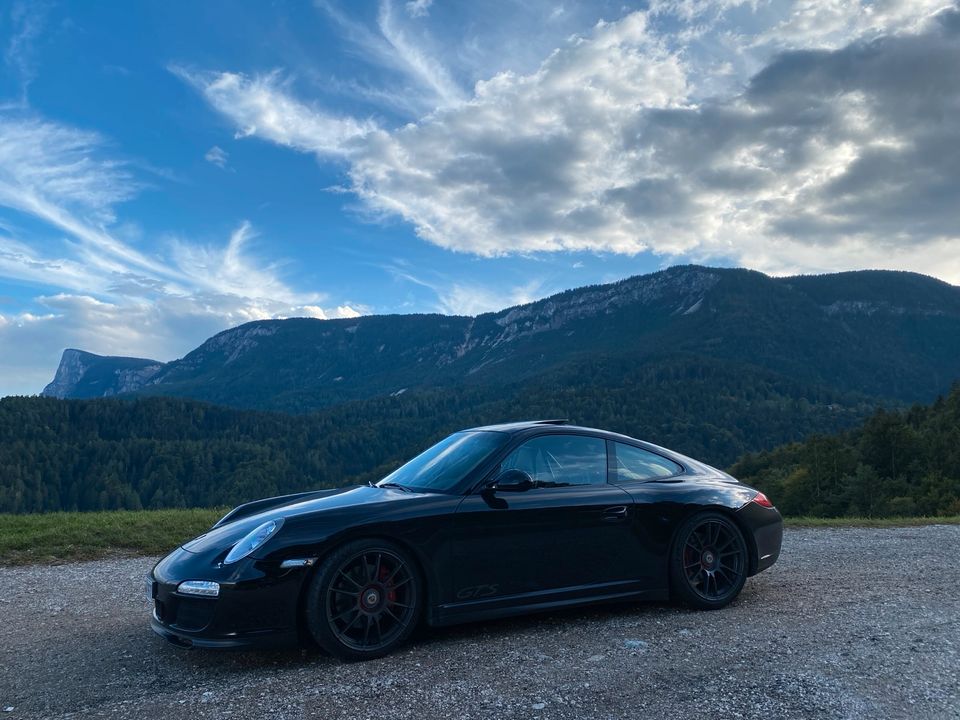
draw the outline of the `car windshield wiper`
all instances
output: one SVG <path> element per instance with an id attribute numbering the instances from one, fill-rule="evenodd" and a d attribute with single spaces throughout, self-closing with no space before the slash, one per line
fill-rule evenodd
<path id="1" fill-rule="evenodd" d="M 400 489 L 406 492 L 413 492 L 412 488 L 393 482 L 384 482 L 376 484 L 376 487 L 392 487 Z"/>

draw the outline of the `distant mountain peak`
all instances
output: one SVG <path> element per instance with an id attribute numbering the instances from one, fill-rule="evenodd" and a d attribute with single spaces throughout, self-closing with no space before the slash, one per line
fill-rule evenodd
<path id="1" fill-rule="evenodd" d="M 163 367 L 163 363 L 148 359 L 97 355 L 83 350 L 69 348 L 64 350 L 54 380 L 43 389 L 41 394 L 48 397 L 71 398 L 104 397 L 138 390 Z"/>

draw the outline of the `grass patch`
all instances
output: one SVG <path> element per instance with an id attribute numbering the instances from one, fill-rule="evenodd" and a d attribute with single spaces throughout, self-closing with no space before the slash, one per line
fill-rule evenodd
<path id="1" fill-rule="evenodd" d="M 878 528 L 913 527 L 940 524 L 956 525 L 960 523 L 960 515 L 952 516 L 897 517 L 883 518 L 855 517 L 832 518 L 810 517 L 785 517 L 785 523 L 786 527 L 829 528 L 849 527 Z"/>
<path id="2" fill-rule="evenodd" d="M 66 512 L 20 515 L 0 514 L 0 565 L 49 564 L 108 557 L 164 554 L 182 542 L 204 532 L 226 512 L 226 508 L 142 511 Z M 784 519 L 787 527 L 804 528 L 868 527 L 881 528 L 918 526 L 934 524 L 960 524 L 960 516 L 943 517 L 873 518 L 830 518 L 796 517 Z"/>
<path id="3" fill-rule="evenodd" d="M 225 513 L 226 509 L 186 509 L 143 511 L 71 512 L 17 515 L 0 514 L 0 565 L 15 565 L 85 560 L 121 555 L 148 555 L 165 553 L 183 542 L 204 532 Z"/>

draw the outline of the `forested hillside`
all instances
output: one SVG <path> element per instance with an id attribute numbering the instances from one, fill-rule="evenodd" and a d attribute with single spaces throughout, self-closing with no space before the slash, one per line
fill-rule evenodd
<path id="1" fill-rule="evenodd" d="M 801 443 L 790 444 L 771 451 L 748 455 L 734 465 L 731 472 L 742 480 L 768 492 L 785 514 L 819 516 L 892 516 L 960 514 L 960 387 L 958 383 L 947 397 L 938 399 L 932 406 L 916 406 L 904 412 L 879 411 L 856 429 L 835 435 L 816 435 Z"/>
<path id="2" fill-rule="evenodd" d="M 63 401 L 49 398 L 7 398 L 0 402 L 0 512 L 22 512 L 229 505 L 265 496 L 374 479 L 451 430 L 502 420 L 560 415 L 650 439 L 716 463 L 740 445 L 762 447 L 776 437 L 851 422 L 851 417 L 832 409 L 827 396 L 819 403 L 782 394 L 753 378 L 715 393 L 722 376 L 691 366 L 687 370 L 686 396 L 644 394 L 641 382 L 630 395 L 583 386 L 491 399 L 476 391 L 420 393 L 345 405 L 326 412 L 300 416 L 230 409 L 191 401 L 162 398 Z M 816 434 L 805 441 L 742 457 L 731 469 L 736 476 L 769 492 L 785 514 L 826 516 L 853 515 L 877 516 L 960 513 L 960 389 L 958 385 L 948 397 L 900 412 L 880 411 L 870 416 L 861 427 L 832 435 Z M 697 416 L 685 415 L 684 404 L 698 405 Z M 748 407 L 750 423 L 735 424 Z"/>
<path id="3" fill-rule="evenodd" d="M 466 427 L 519 419 L 563 417 L 649 439 L 723 466 L 747 450 L 756 450 L 805 437 L 812 432 L 847 427 L 867 415 L 874 406 L 861 397 L 841 396 L 827 390 L 816 393 L 776 375 L 715 362 L 696 361 L 656 363 L 641 368 L 597 359 L 545 380 L 493 389 L 480 387 L 412 392 L 349 403 L 305 416 L 234 409 L 174 398 L 63 400 L 48 398 L 7 398 L 0 401 L 0 512 L 201 506 L 236 503 L 273 494 L 377 478 L 445 434 Z"/>

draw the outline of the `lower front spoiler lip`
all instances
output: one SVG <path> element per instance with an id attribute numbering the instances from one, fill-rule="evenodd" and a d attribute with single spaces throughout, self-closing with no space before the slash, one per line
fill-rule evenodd
<path id="1" fill-rule="evenodd" d="M 224 637 L 203 637 L 175 630 L 163 624 L 154 615 L 151 619 L 151 629 L 158 635 L 177 647 L 188 649 L 195 648 L 270 648 L 295 646 L 298 642 L 296 633 L 271 632 L 252 636 Z"/>

